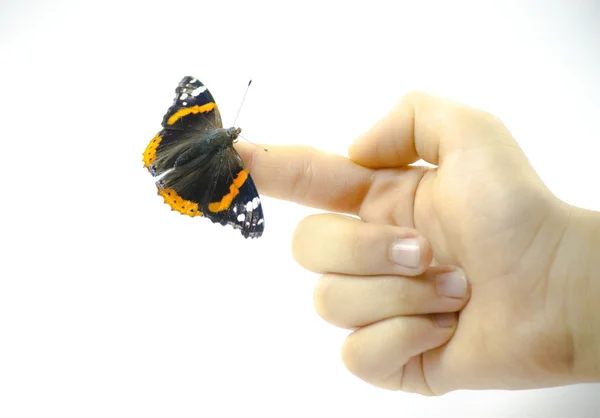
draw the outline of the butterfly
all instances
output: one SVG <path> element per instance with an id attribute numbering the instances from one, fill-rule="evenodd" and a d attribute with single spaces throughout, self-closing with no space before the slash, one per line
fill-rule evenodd
<path id="1" fill-rule="evenodd" d="M 185 215 L 193 217 L 198 216 L 208 218 L 214 223 L 230 225 L 239 230 L 245 238 L 259 238 L 264 230 L 264 219 L 260 197 L 254 182 L 241 157 L 233 146 L 241 132 L 239 127 L 223 128 L 219 110 L 211 93 L 197 78 L 186 76 L 180 82 L 176 89 L 175 99 L 163 117 L 162 128 L 151 140 L 143 154 L 144 167 L 155 177 L 160 177 L 156 183 L 158 193 L 173 210 Z"/>

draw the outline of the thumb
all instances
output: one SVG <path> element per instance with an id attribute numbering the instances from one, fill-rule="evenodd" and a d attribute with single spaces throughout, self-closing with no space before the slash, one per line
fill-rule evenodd
<path id="1" fill-rule="evenodd" d="M 501 121 L 489 113 L 422 92 L 410 92 L 394 108 L 365 134 L 358 138 L 349 148 L 349 157 L 359 165 L 375 168 L 396 167 L 410 164 L 422 159 L 430 164 L 439 165 L 452 153 L 477 147 L 502 146 L 519 147 Z"/>

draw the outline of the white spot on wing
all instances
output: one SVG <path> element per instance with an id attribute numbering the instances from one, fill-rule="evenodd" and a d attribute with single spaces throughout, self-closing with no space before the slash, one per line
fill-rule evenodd
<path id="1" fill-rule="evenodd" d="M 244 222 L 245 220 L 245 214 L 241 213 L 243 214 L 239 214 L 237 218 L 238 221 L 240 222 Z"/>
<path id="2" fill-rule="evenodd" d="M 197 79 L 193 78 L 190 80 L 190 82 L 191 84 L 196 83 Z"/>
<path id="3" fill-rule="evenodd" d="M 186 104 L 188 103 L 184 101 L 182 104 L 184 106 L 188 105 Z"/>
<path id="4" fill-rule="evenodd" d="M 237 213 L 237 206 L 234 206 L 233 208 L 233 212 L 236 213 Z"/>
<path id="5" fill-rule="evenodd" d="M 256 209 L 260 204 L 260 199 L 257 197 L 255 197 L 252 201 L 253 210 L 254 209 Z"/>
<path id="6" fill-rule="evenodd" d="M 264 221 L 264 219 L 260 219 L 257 224 L 258 225 L 262 224 Z"/>
<path id="7" fill-rule="evenodd" d="M 197 88 L 191 92 L 191 95 L 195 97 L 202 93 L 202 92 L 206 91 L 206 87 L 204 86 L 202 86 Z"/>
<path id="8" fill-rule="evenodd" d="M 181 93 L 180 100 L 185 100 L 188 96 L 188 94 L 187 93 L 183 93 L 182 95 Z"/>
<path id="9" fill-rule="evenodd" d="M 250 202 L 247 202 L 246 206 L 246 210 L 247 212 L 251 212 L 252 210 L 252 201 L 248 201 Z"/>

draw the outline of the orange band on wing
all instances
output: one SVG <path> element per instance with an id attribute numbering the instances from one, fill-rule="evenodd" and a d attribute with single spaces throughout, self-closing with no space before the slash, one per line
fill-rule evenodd
<path id="1" fill-rule="evenodd" d="M 248 176 L 248 170 L 241 170 L 238 174 L 233 183 L 229 188 L 229 193 L 224 196 L 219 202 L 210 203 L 207 208 L 212 212 L 219 212 L 225 210 L 229 208 L 233 200 L 239 193 L 239 188 L 243 185 L 246 180 Z"/>
<path id="2" fill-rule="evenodd" d="M 149 166 L 153 163 L 156 158 L 156 150 L 162 139 L 157 133 L 152 140 L 151 140 L 143 154 L 143 158 L 144 166 L 149 169 Z"/>
<path id="3" fill-rule="evenodd" d="M 184 199 L 180 196 L 172 189 L 163 189 L 158 186 L 158 194 L 163 197 L 164 201 L 174 210 L 182 214 L 194 217 L 195 216 L 202 216 L 202 213 L 198 209 L 198 204 Z"/>
<path id="4" fill-rule="evenodd" d="M 206 113 L 214 109 L 217 105 L 213 102 L 211 102 L 201 106 L 196 105 L 191 107 L 185 108 L 180 109 L 171 116 L 167 121 L 169 125 L 171 125 L 181 118 L 190 114 Z"/>

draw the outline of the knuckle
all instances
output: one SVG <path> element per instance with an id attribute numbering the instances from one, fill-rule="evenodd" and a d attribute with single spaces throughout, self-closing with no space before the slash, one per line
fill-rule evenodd
<path id="1" fill-rule="evenodd" d="M 313 225 L 318 219 L 319 214 L 312 214 L 305 217 L 301 220 L 299 222 L 296 227 L 296 232 L 301 234 L 302 233 L 307 229 L 311 228 Z"/>
<path id="2" fill-rule="evenodd" d="M 333 270 L 328 269 L 337 262 L 339 255 L 332 243 L 331 236 L 335 234 L 336 226 L 340 224 L 335 222 L 338 218 L 333 214 L 313 214 L 306 217 L 299 222 L 294 232 L 292 240 L 292 254 L 295 260 L 305 268 L 318 273 L 326 273 Z"/>
<path id="3" fill-rule="evenodd" d="M 429 97 L 429 94 L 421 90 L 411 90 L 403 95 L 401 101 L 401 102 L 406 103 L 415 103 L 427 97 Z"/>
<path id="4" fill-rule="evenodd" d="M 490 128 L 494 130 L 504 130 L 506 125 L 496 116 L 488 111 L 464 105 L 455 106 L 451 116 L 459 123 L 469 126 L 478 131 L 481 130 L 489 130 Z"/>
<path id="5" fill-rule="evenodd" d="M 333 278 L 329 275 L 323 275 L 318 280 L 315 287 L 313 297 L 313 302 L 315 310 L 321 318 L 328 322 L 332 322 L 331 302 L 333 292 L 334 294 Z"/>
<path id="6" fill-rule="evenodd" d="M 476 129 L 489 128 L 501 131 L 506 130 L 505 125 L 501 119 L 490 112 L 461 103 L 452 101 L 448 99 L 432 95 L 424 91 L 414 90 L 407 93 L 401 98 L 401 106 L 411 106 L 416 109 L 424 105 L 431 111 L 434 108 L 443 109 L 448 119 L 457 125 L 469 126 Z"/>
<path id="7" fill-rule="evenodd" d="M 313 241 L 312 239 L 313 235 L 311 231 L 314 229 L 314 224 L 316 215 L 309 215 L 301 220 L 297 225 L 294 232 L 292 240 L 292 254 L 295 260 L 302 265 L 305 266 L 305 259 L 311 252 Z"/>
<path id="8" fill-rule="evenodd" d="M 360 377 L 361 363 L 361 357 L 359 348 L 355 333 L 353 333 L 346 337 L 341 349 L 341 358 L 344 365 L 350 372 Z"/>

